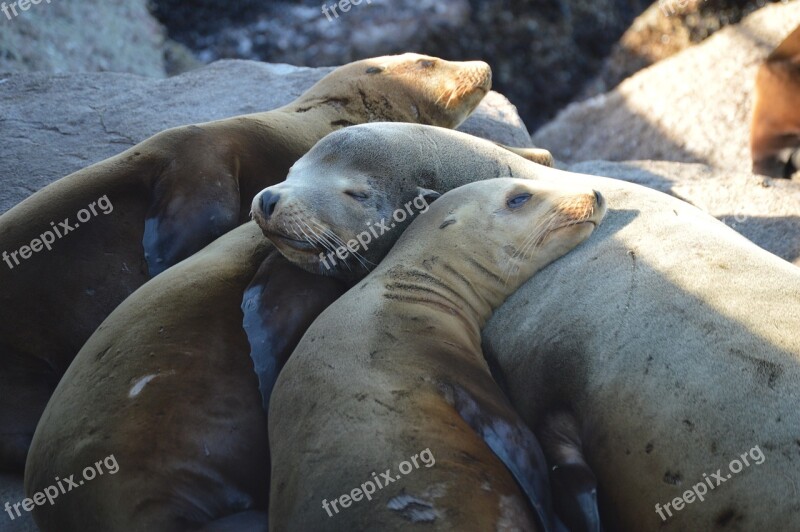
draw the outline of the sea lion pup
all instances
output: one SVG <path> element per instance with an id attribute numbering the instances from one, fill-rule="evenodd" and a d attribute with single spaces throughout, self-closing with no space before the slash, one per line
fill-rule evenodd
<path id="1" fill-rule="evenodd" d="M 797 27 L 767 58 L 758 70 L 755 87 L 755 98 L 751 132 L 751 150 L 753 162 L 753 172 L 777 178 L 789 178 L 800 169 L 800 98 L 800 26 Z"/>
<path id="2" fill-rule="evenodd" d="M 469 115 L 490 88 L 492 72 L 484 62 L 449 62 L 426 56 L 408 54 L 359 61 L 336 69 L 288 106 L 272 111 L 164 131 L 120 154 L 50 184 L 0 217 L 0 287 L 0 389 L 5 391 L 0 407 L 0 469 L 21 470 L 37 420 L 59 378 L 93 331 L 118 304 L 152 276 L 198 250 L 247 219 L 252 198 L 260 189 L 283 180 L 291 165 L 325 135 L 344 126 L 371 121 L 411 121 L 455 127 Z"/>
<path id="3" fill-rule="evenodd" d="M 606 208 L 601 196 L 590 189 L 499 178 L 490 182 L 474 183 L 445 194 L 412 223 L 383 262 L 370 275 L 322 313 L 306 333 L 277 380 L 269 415 L 272 474 L 270 529 L 275 530 L 499 530 L 563 530 L 552 512 L 546 466 L 538 444 L 493 380 L 480 350 L 480 330 L 493 310 L 527 278 L 586 239 L 602 219 Z M 375 472 L 411 456 L 414 462 L 422 449 L 433 455 L 434 467 L 383 477 L 388 484 L 368 495 L 355 493 Z"/>
<path id="4" fill-rule="evenodd" d="M 54 504 L 36 505 L 32 515 L 43 532 L 189 530 L 206 526 L 219 531 L 224 523 L 236 530 L 266 529 L 267 519 L 269 464 L 266 415 L 262 409 L 257 380 L 249 354 L 252 348 L 266 350 L 262 358 L 273 358 L 276 372 L 313 319 L 346 289 L 338 281 L 287 266 L 254 223 L 247 223 L 144 285 L 114 310 L 82 348 L 55 391 L 33 438 L 26 469 L 25 488 L 29 498 L 73 474 L 76 484 L 85 468 L 113 454 L 119 466 L 115 475 L 102 475 L 57 495 Z M 292 287 L 296 300 L 275 299 L 273 285 Z"/>
<path id="5" fill-rule="evenodd" d="M 324 224 L 325 230 L 347 242 L 397 208 L 420 186 L 437 190 L 434 181 L 444 185 L 505 175 L 550 181 L 569 181 L 599 190 L 613 207 L 592 239 L 528 281 L 496 311 L 483 333 L 485 355 L 503 372 L 512 403 L 531 427 L 537 427 L 547 413 L 566 406 L 574 415 L 582 434 L 588 425 L 592 428 L 582 440 L 587 460 L 598 480 L 602 516 L 616 516 L 622 530 L 681 529 L 704 530 L 726 525 L 755 530 L 794 529 L 800 502 L 787 496 L 800 481 L 796 465 L 800 392 L 800 270 L 760 248 L 710 216 L 680 200 L 628 182 L 561 171 L 527 162 L 490 142 L 434 127 L 397 124 L 368 125 L 345 129 L 326 138 L 296 164 L 280 194 L 266 229 L 280 227 L 278 220 L 306 214 L 309 225 Z M 341 259 L 327 271 L 317 252 L 279 243 L 281 251 L 307 270 L 349 275 Z M 398 229 L 381 231 L 379 236 L 358 252 L 376 265 L 398 236 Z M 363 201 L 322 201 L 364 189 L 372 194 Z M 356 269 L 357 261 L 347 257 L 347 265 Z M 317 171 L 313 161 L 325 156 Z"/>

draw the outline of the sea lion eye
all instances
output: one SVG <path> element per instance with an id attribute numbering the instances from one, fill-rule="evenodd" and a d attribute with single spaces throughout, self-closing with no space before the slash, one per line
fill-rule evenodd
<path id="1" fill-rule="evenodd" d="M 515 209 L 520 207 L 529 201 L 532 196 L 530 193 L 523 193 L 512 197 L 507 200 L 507 206 L 512 209 Z"/>
<path id="2" fill-rule="evenodd" d="M 385 70 L 384 67 L 375 66 L 367 69 L 366 72 L 368 74 L 377 74 L 382 72 Z"/>
<path id="3" fill-rule="evenodd" d="M 422 59 L 418 61 L 418 64 L 423 68 L 433 68 L 435 65 L 435 61 L 432 60 Z"/>
<path id="4" fill-rule="evenodd" d="M 367 193 L 363 192 L 349 191 L 345 191 L 345 194 L 359 201 L 365 201 L 369 197 Z"/>

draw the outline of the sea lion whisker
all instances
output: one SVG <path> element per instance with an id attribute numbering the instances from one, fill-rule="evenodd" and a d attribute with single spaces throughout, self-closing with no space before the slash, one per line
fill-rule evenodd
<path id="1" fill-rule="evenodd" d="M 365 270 L 370 271 L 369 265 L 374 267 L 377 265 L 362 255 L 357 251 L 351 251 L 351 253 L 357 258 L 364 268 Z M 344 240 L 331 230 L 320 225 L 320 229 L 326 234 L 337 242 L 342 246 L 347 247 L 347 245 Z"/>
<path id="2" fill-rule="evenodd" d="M 523 243 L 512 256 L 504 270 L 503 279 L 504 277 L 504 286 L 511 279 L 512 271 L 514 268 L 514 260 L 520 257 L 524 257 L 529 251 L 537 246 L 540 238 L 547 234 L 554 222 L 559 217 L 557 212 L 551 212 L 533 227 L 530 234 Z"/>
<path id="3" fill-rule="evenodd" d="M 347 248 L 347 246 L 341 238 L 334 234 L 330 234 L 323 226 L 318 227 L 324 232 L 322 233 L 327 233 L 329 238 L 334 238 L 334 243 L 338 243 L 340 245 L 337 247 L 343 247 Z M 359 257 L 357 253 L 351 252 L 341 261 L 346 264 L 347 259 L 349 255 L 355 255 L 357 260 L 359 260 L 361 266 L 368 270 L 369 269 L 363 262 Z M 311 227 L 308 228 L 311 229 Z"/>

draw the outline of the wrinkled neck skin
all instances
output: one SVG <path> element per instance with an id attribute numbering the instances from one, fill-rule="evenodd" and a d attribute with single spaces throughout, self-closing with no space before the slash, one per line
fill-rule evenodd
<path id="1" fill-rule="evenodd" d="M 485 262 L 486 253 L 476 252 L 474 248 L 448 249 L 446 258 L 441 257 L 441 246 L 425 249 L 423 253 L 414 255 L 425 259 L 412 262 L 389 259 L 380 264 L 370 279 L 376 278 L 378 285 L 384 287 L 381 303 L 401 326 L 401 330 L 416 333 L 421 336 L 433 335 L 440 341 L 460 345 L 467 334 L 470 351 L 481 354 L 481 331 L 492 314 L 521 283 L 520 279 L 513 279 L 506 283 L 495 273 L 496 265 Z M 401 304 L 399 310 L 394 308 L 395 303 Z M 398 253 L 406 246 L 400 244 Z"/>

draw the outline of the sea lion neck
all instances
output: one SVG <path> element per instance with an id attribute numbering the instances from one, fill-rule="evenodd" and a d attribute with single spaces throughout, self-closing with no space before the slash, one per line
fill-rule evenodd
<path id="1" fill-rule="evenodd" d="M 447 261 L 437 256 L 432 256 L 414 265 L 396 263 L 388 266 L 379 276 L 385 287 L 383 298 L 387 301 L 396 301 L 416 307 L 413 312 L 406 312 L 399 318 L 407 322 L 406 326 L 407 330 L 418 330 L 422 333 L 430 329 L 432 322 L 457 318 L 463 327 L 458 335 L 462 339 L 464 328 L 468 331 L 468 335 L 476 347 L 480 345 L 480 332 L 494 310 L 504 299 L 493 286 L 493 282 L 487 283 L 473 274 L 486 268 L 473 257 L 459 257 L 457 261 Z M 449 329 L 437 327 L 438 334 Z"/>

